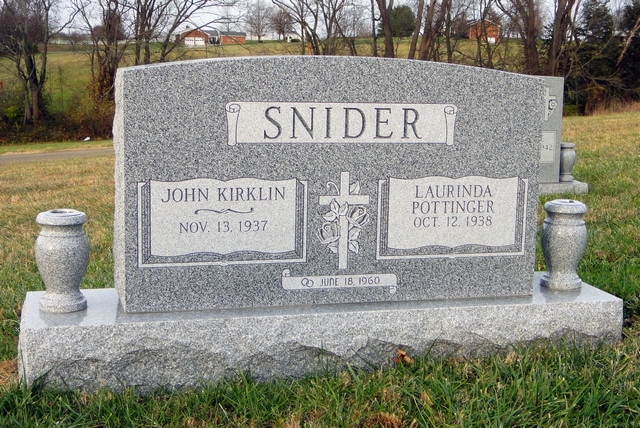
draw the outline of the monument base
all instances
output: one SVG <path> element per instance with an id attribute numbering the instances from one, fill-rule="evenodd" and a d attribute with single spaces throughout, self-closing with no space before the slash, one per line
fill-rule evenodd
<path id="1" fill-rule="evenodd" d="M 588 183 L 581 182 L 576 180 L 569 182 L 545 183 L 539 183 L 539 195 L 556 194 L 568 193 L 581 194 L 588 194 Z"/>
<path id="2" fill-rule="evenodd" d="M 488 299 L 329 305 L 317 307 L 305 306 L 163 313 L 128 314 L 121 311 L 115 289 L 83 289 L 89 306 L 85 311 L 63 314 L 41 313 L 38 302 L 45 292 L 28 292 L 22 311 L 19 344 L 19 371 L 22 381 L 30 385 L 41 379 L 46 387 L 91 391 L 100 388 L 119 390 L 125 387 L 134 387 L 144 392 L 158 388 L 179 389 L 196 387 L 244 372 L 261 381 L 274 377 L 300 377 L 308 373 L 338 370 L 348 364 L 366 369 L 391 364 L 398 348 L 413 356 L 428 354 L 434 357 L 465 356 L 480 356 L 503 351 L 515 345 L 531 343 L 543 339 L 565 339 L 572 343 L 589 346 L 620 341 L 622 326 L 622 300 L 586 284 L 579 291 L 559 292 L 539 287 L 541 273 L 535 273 L 532 296 Z"/>

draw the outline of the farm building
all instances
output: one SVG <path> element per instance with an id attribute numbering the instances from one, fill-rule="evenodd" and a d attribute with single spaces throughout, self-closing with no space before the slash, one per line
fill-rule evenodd
<path id="1" fill-rule="evenodd" d="M 493 44 L 499 42 L 501 38 L 501 29 L 500 25 L 494 23 L 488 20 L 482 21 L 477 21 L 470 24 L 469 29 L 469 40 L 481 40 Z"/>
<path id="2" fill-rule="evenodd" d="M 234 31 L 224 31 L 216 29 L 208 29 L 204 30 L 208 35 L 210 44 L 222 45 L 245 44 L 247 36 L 246 32 Z"/>
<path id="3" fill-rule="evenodd" d="M 199 47 L 204 46 L 208 43 L 209 39 L 208 34 L 201 30 L 197 29 L 188 29 L 176 36 L 176 42 L 181 43 L 188 47 Z"/>
<path id="4" fill-rule="evenodd" d="M 181 43 L 188 47 L 203 47 L 210 44 L 219 45 L 246 44 L 246 32 L 230 31 L 223 31 L 216 29 L 188 29 L 176 36 L 176 42 Z"/>

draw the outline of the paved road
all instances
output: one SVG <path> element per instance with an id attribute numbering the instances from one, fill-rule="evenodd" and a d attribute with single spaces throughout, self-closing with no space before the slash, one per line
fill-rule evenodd
<path id="1" fill-rule="evenodd" d="M 91 157 L 109 155 L 114 155 L 113 147 L 106 147 L 104 148 L 76 149 L 72 150 L 65 150 L 53 152 L 37 153 L 4 154 L 0 156 L 0 164 L 31 162 L 66 159 L 77 158 Z"/>

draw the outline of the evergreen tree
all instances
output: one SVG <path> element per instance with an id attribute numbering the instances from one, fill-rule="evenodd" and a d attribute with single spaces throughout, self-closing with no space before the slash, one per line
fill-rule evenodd
<path id="1" fill-rule="evenodd" d="M 640 99 L 640 73 L 637 72 L 640 70 L 640 0 L 634 0 L 623 8 L 620 26 L 620 30 L 625 39 L 623 51 L 618 58 L 617 64 L 622 82 L 627 90 L 627 96 L 631 99 L 636 100 Z"/>
<path id="2" fill-rule="evenodd" d="M 621 48 L 619 40 L 614 37 L 614 21 L 606 0 L 586 0 L 583 5 L 582 15 L 576 32 L 578 43 L 572 56 L 570 70 L 566 79 L 567 95 L 567 102 L 575 104 L 581 113 L 589 113 L 601 107 L 607 107 L 614 99 L 620 99 L 622 86 L 616 63 Z"/>
<path id="3" fill-rule="evenodd" d="M 410 37 L 414 31 L 416 20 L 413 10 L 409 6 L 403 5 L 401 6 L 397 6 L 393 8 L 390 14 L 390 18 L 391 30 L 393 37 Z M 383 35 L 381 26 L 378 30 L 379 35 Z"/>

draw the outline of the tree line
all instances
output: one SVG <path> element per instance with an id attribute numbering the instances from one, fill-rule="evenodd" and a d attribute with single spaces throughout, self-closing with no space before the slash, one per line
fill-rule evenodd
<path id="1" fill-rule="evenodd" d="M 624 0 L 613 5 L 607 0 L 554 0 L 552 9 L 541 0 L 414 0 L 397 5 L 394 0 L 18 0 L 0 0 L 0 63 L 20 84 L 19 89 L 0 88 L 0 139 L 16 129 L 11 123 L 20 123 L 20 129 L 63 130 L 70 132 L 82 127 L 93 135 L 107 137 L 111 131 L 115 74 L 127 54 L 132 56 L 134 65 L 170 61 L 179 43 L 175 36 L 188 23 L 199 22 L 201 27 L 216 25 L 245 29 L 260 41 L 270 31 L 283 39 L 292 33 L 299 42 L 299 54 L 328 55 L 342 54 L 399 57 L 398 40 L 408 41 L 408 52 L 401 55 L 408 59 L 451 62 L 465 54 L 474 65 L 529 74 L 565 77 L 565 103 L 574 106 L 579 113 L 588 113 L 611 104 L 637 101 L 640 92 L 640 0 Z M 54 117 L 50 112 L 44 89 L 50 74 L 47 61 L 48 50 L 52 39 L 64 35 L 70 40 L 78 36 L 88 38 L 91 77 L 85 99 L 73 106 L 65 117 Z M 473 37 L 475 47 L 472 53 L 460 49 L 461 41 Z M 503 55 L 505 46 L 519 50 L 518 55 L 506 60 Z M 45 135 L 37 138 L 51 139 Z"/>

